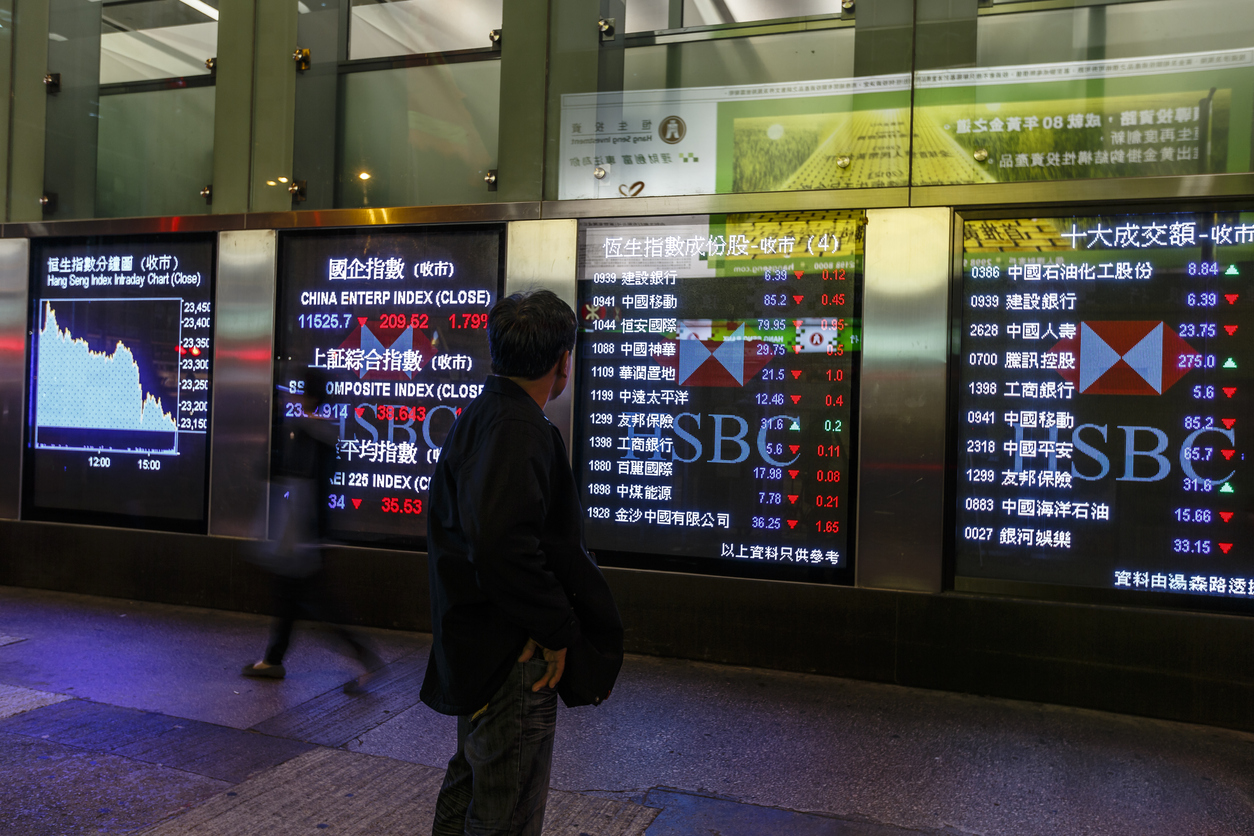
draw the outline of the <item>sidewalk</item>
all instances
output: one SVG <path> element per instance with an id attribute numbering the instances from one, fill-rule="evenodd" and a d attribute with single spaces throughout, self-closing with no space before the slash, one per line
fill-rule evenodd
<path id="1" fill-rule="evenodd" d="M 630 656 L 611 700 L 600 707 L 560 711 L 546 836 L 765 836 L 899 836 L 903 834 L 1254 834 L 1254 735 L 1104 713 L 772 671 Z M 372 629 L 386 667 L 365 696 L 346 696 L 340 688 L 354 673 L 349 663 L 298 629 L 283 682 L 256 681 L 237 673 L 264 648 L 268 620 L 257 616 L 0 587 L 0 833 L 20 836 L 91 833 L 202 834 L 225 836 L 308 834 L 420 834 L 428 832 L 443 765 L 453 750 L 454 720 L 431 712 L 417 700 L 430 636 Z"/>

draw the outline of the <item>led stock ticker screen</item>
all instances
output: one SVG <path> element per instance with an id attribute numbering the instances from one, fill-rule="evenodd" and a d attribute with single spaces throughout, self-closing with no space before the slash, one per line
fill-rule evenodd
<path id="1" fill-rule="evenodd" d="M 336 429 L 335 470 L 320 500 L 326 505 L 330 535 L 339 540 L 417 546 L 425 539 L 428 485 L 444 438 L 460 410 L 478 395 L 490 370 L 487 336 L 488 312 L 498 297 L 502 273 L 503 231 L 499 227 L 376 232 L 324 231 L 284 235 L 280 253 L 279 365 L 276 371 L 276 424 L 303 415 L 298 393 L 305 390 L 305 369 L 318 368 L 328 381 L 317 416 L 333 423 Z"/>
<path id="2" fill-rule="evenodd" d="M 858 300 L 862 262 L 862 212 L 826 212 L 608 220 L 582 223 L 578 292 L 580 322 L 574 459 L 583 490 L 587 542 L 603 562 L 711 572 L 851 582 L 851 471 L 859 353 Z"/>
<path id="3" fill-rule="evenodd" d="M 201 531 L 205 517 L 207 444 L 212 399 L 214 235 L 34 240 L 31 247 L 32 304 L 24 515 L 30 518 Z"/>
<path id="4" fill-rule="evenodd" d="M 958 431 L 956 575 L 963 577 L 1128 590 L 1161 597 L 1242 599 L 1254 596 L 1250 466 L 1243 438 L 1250 422 L 1253 323 L 1250 284 L 1254 271 L 1254 212 L 973 221 L 965 224 Z"/>

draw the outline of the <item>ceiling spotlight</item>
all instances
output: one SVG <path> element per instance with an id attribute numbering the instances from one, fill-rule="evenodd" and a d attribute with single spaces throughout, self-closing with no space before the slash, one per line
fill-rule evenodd
<path id="1" fill-rule="evenodd" d="M 289 178 L 282 176 L 281 176 L 277 178 L 277 179 L 279 183 L 285 183 L 289 182 Z"/>
<path id="2" fill-rule="evenodd" d="M 370 180 L 371 176 L 367 171 L 363 171 L 357 176 L 363 181 Z"/>
<path id="3" fill-rule="evenodd" d="M 278 183 L 274 180 L 267 180 L 266 183 L 269 186 L 274 186 Z"/>

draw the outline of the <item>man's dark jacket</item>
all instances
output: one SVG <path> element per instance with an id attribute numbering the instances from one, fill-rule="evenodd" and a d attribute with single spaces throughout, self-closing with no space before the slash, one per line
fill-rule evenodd
<path id="1" fill-rule="evenodd" d="M 444 443 L 429 494 L 428 551 L 434 641 L 420 698 L 435 711 L 452 715 L 473 714 L 485 705 L 506 679 L 529 637 L 548 649 L 566 649 L 581 638 L 580 624 L 570 604 L 586 591 L 590 561 L 583 543 L 581 508 L 562 438 L 535 400 L 510 379 L 494 376 L 487 379 L 483 393 L 461 412 Z M 604 582 L 593 565 L 594 581 Z"/>

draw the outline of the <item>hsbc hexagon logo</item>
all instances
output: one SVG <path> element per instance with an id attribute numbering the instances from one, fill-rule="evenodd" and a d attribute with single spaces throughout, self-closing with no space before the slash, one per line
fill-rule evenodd
<path id="1" fill-rule="evenodd" d="M 1060 340 L 1046 354 L 1070 353 L 1078 359 L 1071 368 L 1057 370 L 1062 377 L 1075 385 L 1079 394 L 1110 395 L 1161 395 L 1184 376 L 1192 364 L 1180 358 L 1201 354 L 1162 321 L 1096 321 L 1081 323 L 1076 337 Z"/>

